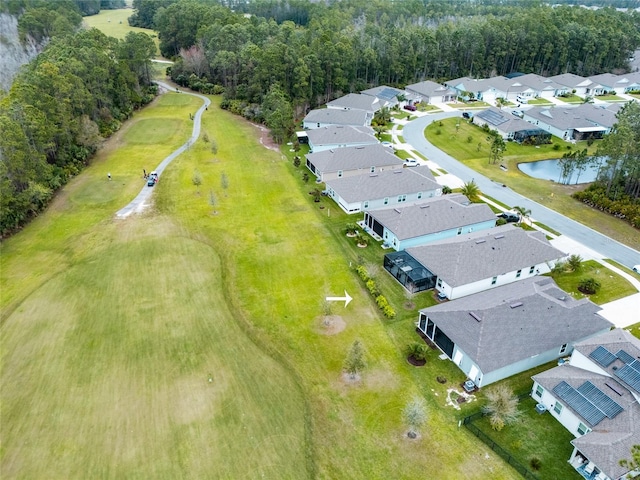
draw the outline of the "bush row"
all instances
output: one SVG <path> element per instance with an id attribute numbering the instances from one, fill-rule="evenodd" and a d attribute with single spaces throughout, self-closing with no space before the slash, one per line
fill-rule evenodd
<path id="1" fill-rule="evenodd" d="M 583 191 L 574 193 L 572 197 L 592 207 L 613 215 L 626 221 L 636 228 L 640 228 L 640 202 L 624 194 L 620 194 L 618 199 L 614 200 L 610 199 L 606 194 L 605 187 L 595 184 Z"/>
<path id="2" fill-rule="evenodd" d="M 381 294 L 376 284 L 374 279 L 370 278 L 366 268 L 362 265 L 358 265 L 355 270 L 363 281 L 364 281 L 366 286 L 373 298 L 375 298 L 376 303 L 385 316 L 390 319 L 395 318 L 396 314 L 395 311 L 388 302 L 386 298 Z"/>

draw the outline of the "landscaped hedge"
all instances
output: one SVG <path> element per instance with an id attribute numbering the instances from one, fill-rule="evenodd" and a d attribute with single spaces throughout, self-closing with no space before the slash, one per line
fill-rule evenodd
<path id="1" fill-rule="evenodd" d="M 590 206 L 615 216 L 626 221 L 636 228 L 640 228 L 640 201 L 633 199 L 624 193 L 620 193 L 617 199 L 613 200 L 608 197 L 604 185 L 593 184 L 583 191 L 574 193 L 572 197 Z"/>
<path id="2" fill-rule="evenodd" d="M 364 281 L 367 288 L 371 294 L 375 299 L 376 303 L 386 317 L 390 319 L 395 318 L 396 314 L 395 311 L 388 302 L 386 298 L 380 292 L 376 284 L 374 279 L 370 278 L 366 268 L 362 265 L 358 265 L 355 269 L 359 276 Z"/>

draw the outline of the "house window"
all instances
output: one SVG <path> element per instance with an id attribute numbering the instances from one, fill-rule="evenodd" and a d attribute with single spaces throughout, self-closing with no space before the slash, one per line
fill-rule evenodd
<path id="1" fill-rule="evenodd" d="M 426 333 L 427 317 L 426 315 L 422 314 L 420 316 L 419 325 L 419 329 L 424 332 Z"/>
<path id="2" fill-rule="evenodd" d="M 533 266 L 531 266 L 529 272 L 529 274 L 533 274 L 533 273 L 535 269 L 535 265 Z"/>
<path id="3" fill-rule="evenodd" d="M 376 172 L 375 171 L 375 166 L 371 166 L 370 171 L 372 173 Z"/>
<path id="4" fill-rule="evenodd" d="M 538 384 L 535 391 L 535 395 L 540 398 L 541 398 L 544 391 L 543 387 L 542 387 L 539 385 Z"/>
<path id="5" fill-rule="evenodd" d="M 577 432 L 579 435 L 583 435 L 587 433 L 588 432 L 588 428 L 582 423 L 580 422 L 578 427 Z"/>
<path id="6" fill-rule="evenodd" d="M 418 192 L 417 197 L 419 199 L 423 198 L 422 197 L 422 192 Z"/>
<path id="7" fill-rule="evenodd" d="M 441 288 L 443 283 L 441 279 L 439 278 L 438 277 L 437 284 L 438 288 Z"/>
<path id="8" fill-rule="evenodd" d="M 494 276 L 492 279 L 491 285 L 495 285 L 497 282 L 497 276 Z"/>
<path id="9" fill-rule="evenodd" d="M 317 128 L 320 128 L 320 123 L 317 123 Z"/>
<path id="10" fill-rule="evenodd" d="M 365 209 L 368 208 L 369 204 L 369 202 L 367 201 L 364 202 L 364 207 Z"/>
<path id="11" fill-rule="evenodd" d="M 457 235 L 460 235 L 462 233 L 463 229 L 463 227 L 459 227 L 457 231 Z"/>
<path id="12" fill-rule="evenodd" d="M 398 203 L 404 202 L 406 201 L 406 197 L 408 196 L 404 195 L 399 195 L 398 198 Z"/>
<path id="13" fill-rule="evenodd" d="M 563 407 L 561 403 L 557 401 L 554 407 L 554 411 L 556 414 L 560 414 L 562 411 Z"/>
<path id="14" fill-rule="evenodd" d="M 560 349 L 559 354 L 562 355 L 566 352 L 568 344 L 567 345 L 566 343 L 562 345 Z"/>
<path id="15" fill-rule="evenodd" d="M 384 205 L 387 205 L 389 203 L 389 199 L 390 198 L 386 197 L 384 199 Z"/>
<path id="16" fill-rule="evenodd" d="M 338 178 L 341 178 L 343 175 L 343 171 L 341 170 L 339 170 L 337 174 Z"/>
<path id="17" fill-rule="evenodd" d="M 516 274 L 516 278 L 519 278 L 521 275 L 522 270 L 520 270 L 522 269 L 518 270 Z"/>

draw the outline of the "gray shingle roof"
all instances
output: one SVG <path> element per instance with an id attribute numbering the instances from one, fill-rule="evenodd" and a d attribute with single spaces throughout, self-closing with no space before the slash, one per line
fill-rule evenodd
<path id="1" fill-rule="evenodd" d="M 405 86 L 407 90 L 429 98 L 436 96 L 455 95 L 456 91 L 452 89 L 432 81 L 425 81 Z"/>
<path id="2" fill-rule="evenodd" d="M 587 299 L 576 300 L 558 288 L 554 281 L 547 277 L 530 277 L 523 280 L 421 310 L 486 373 L 491 372 L 514 363 L 593 335 L 611 327 L 611 323 L 596 313 L 602 309 Z M 469 312 L 474 313 L 481 321 L 474 319 Z"/>
<path id="3" fill-rule="evenodd" d="M 592 431 L 572 441 L 574 446 L 600 469 L 611 478 L 619 478 L 629 471 L 619 465 L 619 460 L 624 458 L 629 459 L 632 445 L 640 444 L 640 405 L 624 383 L 614 376 L 604 375 L 571 365 L 564 364 L 531 377 L 550 393 L 555 386 L 564 381 L 576 388 L 586 381 L 590 381 L 623 408 L 622 412 L 613 418 L 605 418 L 594 427 Z M 624 330 L 616 329 L 577 343 L 573 348 L 590 359 L 589 354 L 599 346 L 603 346 L 614 353 L 621 349 L 637 355 L 640 351 L 640 341 Z M 561 403 L 581 419 L 582 417 L 565 402 Z M 603 368 L 595 360 L 594 365 Z M 612 370 L 605 369 L 609 375 Z M 584 424 L 589 423 L 583 418 Z M 609 385 L 615 388 L 615 393 Z"/>
<path id="4" fill-rule="evenodd" d="M 387 170 L 373 174 L 366 174 L 340 178 L 325 182 L 327 186 L 332 189 L 341 197 L 349 203 L 354 203 L 360 201 L 371 200 L 411 193 L 435 191 L 441 188 L 434 178 L 427 166 L 414 167 L 395 170 Z"/>
<path id="5" fill-rule="evenodd" d="M 559 129 L 564 130 L 575 128 L 581 128 L 597 126 L 601 126 L 607 128 L 611 128 L 616 122 L 615 116 L 621 105 L 611 105 L 606 107 L 589 104 L 584 104 L 577 107 L 557 107 L 553 108 L 541 107 L 535 107 L 525 112 L 525 116 L 538 120 Z"/>
<path id="6" fill-rule="evenodd" d="M 378 143 L 372 145 L 366 145 L 354 147 L 346 147 L 333 149 L 305 155 L 307 158 L 321 173 L 336 172 L 340 170 L 346 171 L 362 169 L 367 169 L 372 166 L 378 167 L 393 166 L 401 167 L 404 161 L 392 153 L 389 148 L 385 147 Z"/>
<path id="7" fill-rule="evenodd" d="M 471 283 L 521 269 L 527 269 L 534 265 L 562 258 L 565 254 L 552 246 L 541 232 L 524 230 L 509 224 L 459 236 L 450 239 L 438 241 L 423 246 L 406 249 L 409 254 L 448 284 L 454 287 Z"/>
<path id="8" fill-rule="evenodd" d="M 383 100 L 389 102 L 396 103 L 398 95 L 404 94 L 404 91 L 391 87 L 383 85 L 365 90 L 361 91 L 361 94 L 372 96 Z"/>
<path id="9" fill-rule="evenodd" d="M 324 108 L 312 110 L 304 117 L 304 122 L 311 123 L 320 123 L 338 125 L 346 125 L 363 126 L 367 124 L 367 112 L 360 110 L 345 110 Z"/>
<path id="10" fill-rule="evenodd" d="M 488 125 L 506 133 L 526 130 L 527 131 L 533 131 L 538 130 L 541 132 L 545 132 L 542 129 L 524 120 L 498 108 L 494 107 L 491 107 L 476 114 L 475 114 L 473 118 L 479 118 L 485 121 Z"/>
<path id="11" fill-rule="evenodd" d="M 352 93 L 326 103 L 328 107 L 333 107 L 364 110 L 370 112 L 375 112 L 381 108 L 380 102 L 376 98 L 369 95 L 356 94 Z"/>
<path id="12" fill-rule="evenodd" d="M 370 212 L 371 216 L 393 233 L 400 240 L 404 240 L 430 234 L 449 230 L 464 226 L 497 219 L 495 215 L 488 205 L 482 203 L 476 204 L 470 203 L 466 196 L 457 194 L 431 198 L 419 204 L 387 209 L 377 210 Z"/>
<path id="13" fill-rule="evenodd" d="M 374 130 L 370 127 L 364 126 L 338 125 L 332 125 L 307 131 L 307 136 L 312 144 L 316 146 L 332 144 L 379 143 L 374 134 Z"/>
<path id="14" fill-rule="evenodd" d="M 594 84 L 588 78 L 577 75 L 570 73 L 565 73 L 549 77 L 549 78 L 559 84 L 567 87 L 574 88 L 581 86 L 590 85 Z"/>
<path id="15" fill-rule="evenodd" d="M 518 83 L 526 86 L 538 92 L 546 91 L 550 90 L 554 91 L 561 88 L 561 86 L 555 82 L 545 77 L 535 74 L 527 74 L 520 76 L 513 79 L 514 84 Z"/>
<path id="16" fill-rule="evenodd" d="M 597 348 L 601 346 L 605 348 L 614 355 L 621 350 L 626 352 L 635 358 L 640 359 L 640 340 L 635 337 L 630 333 L 621 329 L 617 329 L 594 339 L 590 339 L 576 344 L 576 350 L 589 358 L 591 353 Z M 639 397 L 640 395 L 640 390 L 635 390 L 634 386 L 626 384 L 623 379 L 621 379 L 614 374 L 617 370 L 624 366 L 625 362 L 619 359 L 615 359 L 607 366 L 595 362 L 598 366 L 606 371 L 610 375 L 622 383 L 628 388 L 634 390 Z"/>

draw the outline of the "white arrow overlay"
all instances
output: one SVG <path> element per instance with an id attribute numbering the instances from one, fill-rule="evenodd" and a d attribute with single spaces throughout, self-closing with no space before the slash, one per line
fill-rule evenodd
<path id="1" fill-rule="evenodd" d="M 326 301 L 344 301 L 345 303 L 345 309 L 352 299 L 352 297 L 345 291 L 345 296 L 343 297 L 326 297 Z"/>

